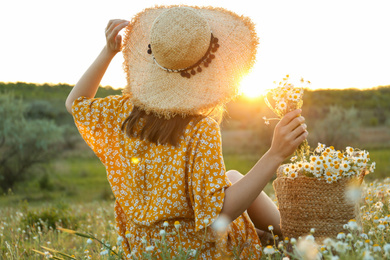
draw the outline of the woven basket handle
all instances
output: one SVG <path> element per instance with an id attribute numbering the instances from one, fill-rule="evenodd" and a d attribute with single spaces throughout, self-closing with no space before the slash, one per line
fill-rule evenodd
<path id="1" fill-rule="evenodd" d="M 368 171 L 365 167 L 360 173 L 358 177 L 358 181 L 359 185 L 361 185 L 364 179 L 364 178 Z"/>
<path id="2" fill-rule="evenodd" d="M 286 165 L 281 165 L 277 170 L 276 175 L 277 173 L 277 178 L 281 178 L 284 177 L 283 171 L 285 166 Z"/>

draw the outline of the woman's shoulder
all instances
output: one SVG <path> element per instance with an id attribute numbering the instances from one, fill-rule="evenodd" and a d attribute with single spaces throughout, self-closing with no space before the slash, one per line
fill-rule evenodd
<path id="1" fill-rule="evenodd" d="M 208 128 L 218 129 L 220 128 L 218 122 L 214 119 L 208 116 L 206 116 L 200 119 L 194 119 L 188 124 L 196 130 L 204 130 Z"/>
<path id="2" fill-rule="evenodd" d="M 194 119 L 190 121 L 186 128 L 185 133 L 184 135 L 189 137 L 194 140 L 201 139 L 212 136 L 216 136 L 220 134 L 220 127 L 217 121 L 210 117 L 206 117 Z"/>

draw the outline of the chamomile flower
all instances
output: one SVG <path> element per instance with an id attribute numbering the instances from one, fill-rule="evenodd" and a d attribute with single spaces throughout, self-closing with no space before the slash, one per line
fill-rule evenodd
<path id="1" fill-rule="evenodd" d="M 386 227 L 384 226 L 386 225 L 380 224 L 377 226 L 378 229 L 383 231 L 383 229 L 384 231 Z"/>
<path id="2" fill-rule="evenodd" d="M 277 103 L 276 107 L 283 112 L 285 112 L 287 107 L 287 103 L 285 101 L 281 101 Z"/>
<path id="3" fill-rule="evenodd" d="M 380 246 L 378 244 L 374 244 L 372 250 L 373 248 L 373 252 L 380 252 L 382 250 Z"/>
<path id="4" fill-rule="evenodd" d="M 346 236 L 344 232 L 339 232 L 336 238 L 342 240 L 343 238 L 344 240 Z"/>
<path id="5" fill-rule="evenodd" d="M 294 179 L 299 175 L 295 172 L 290 172 L 288 176 L 289 177 Z"/>
<path id="6" fill-rule="evenodd" d="M 357 230 L 358 228 L 358 227 L 357 223 L 355 219 L 351 219 L 348 223 L 348 227 L 352 230 Z"/>
<path id="7" fill-rule="evenodd" d="M 346 146 L 346 151 L 348 155 L 352 155 L 354 152 L 354 148 L 348 146 L 347 148 Z"/>
<path id="8" fill-rule="evenodd" d="M 373 173 L 376 167 L 376 163 L 374 162 L 373 162 L 370 167 L 369 171 L 372 173 Z"/>
<path id="9" fill-rule="evenodd" d="M 179 221 L 175 221 L 174 225 L 176 229 L 179 229 L 181 225 Z"/>
<path id="10" fill-rule="evenodd" d="M 275 249 L 273 248 L 274 247 L 269 245 L 267 246 L 263 249 L 264 254 L 269 255 L 271 255 L 275 253 Z"/>

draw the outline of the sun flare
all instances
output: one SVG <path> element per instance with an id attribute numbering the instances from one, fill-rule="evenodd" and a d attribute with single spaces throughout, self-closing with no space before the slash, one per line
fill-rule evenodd
<path id="1" fill-rule="evenodd" d="M 250 73 L 250 74 L 243 78 L 240 84 L 241 84 L 241 91 L 244 96 L 251 99 L 255 99 L 260 97 L 264 94 L 266 90 L 259 81 L 258 77 L 255 76 L 254 73 Z"/>

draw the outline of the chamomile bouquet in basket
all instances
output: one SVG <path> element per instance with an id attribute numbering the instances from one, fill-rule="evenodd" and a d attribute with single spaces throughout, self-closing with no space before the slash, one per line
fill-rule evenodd
<path id="1" fill-rule="evenodd" d="M 281 229 L 284 237 L 296 238 L 310 233 L 311 228 L 315 230 L 314 236 L 320 240 L 329 237 L 335 237 L 342 230 L 344 225 L 351 221 L 355 221 L 359 225 L 361 220 L 358 211 L 359 190 L 364 177 L 367 173 L 375 171 L 375 163 L 370 163 L 369 153 L 352 147 L 346 147 L 345 151 L 340 151 L 331 146 L 319 143 L 315 150 L 311 151 L 307 141 L 304 141 L 295 152 L 289 163 L 281 165 L 277 171 L 277 177 L 273 183 L 281 217 Z M 300 86 L 295 86 L 289 82 L 288 74 L 275 88 L 269 91 L 265 98 L 266 105 L 281 119 L 286 113 L 302 107 L 304 87 L 311 82 L 301 80 Z M 266 123 L 275 118 L 269 119 L 265 118 Z"/>

